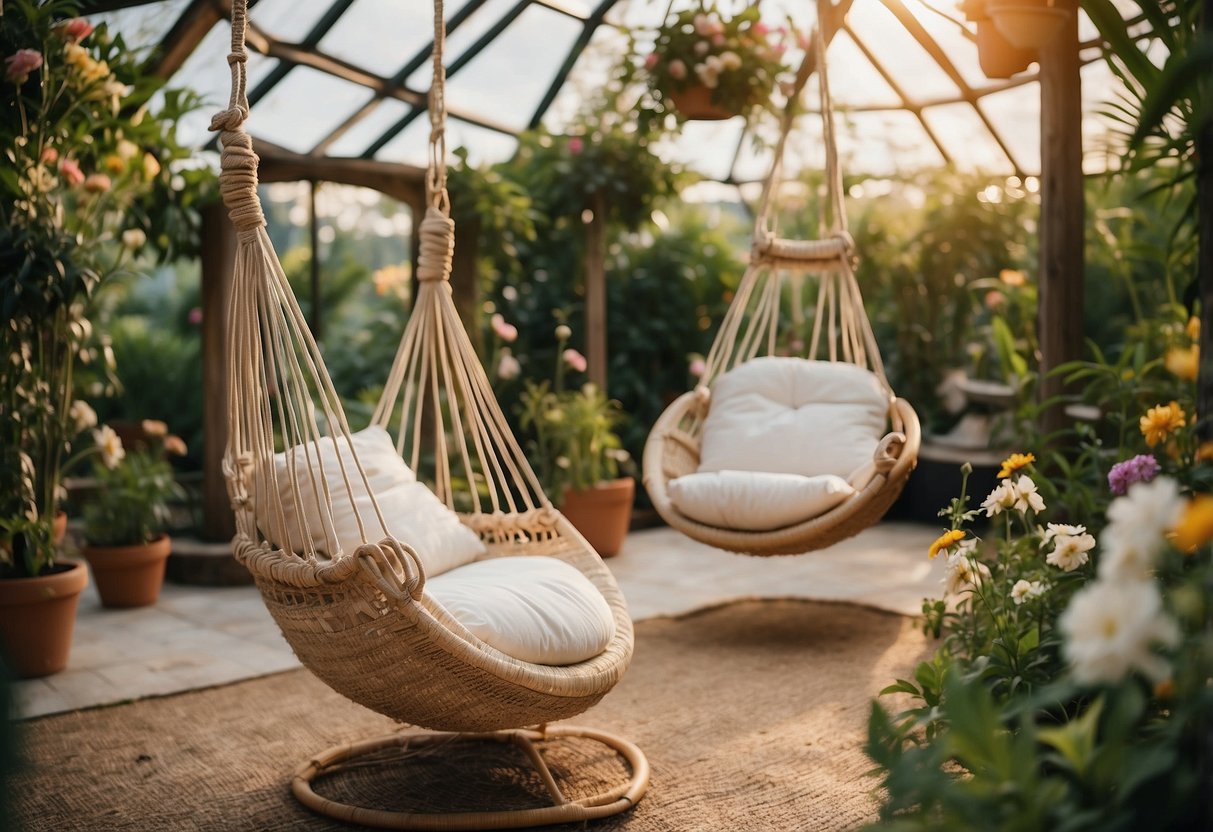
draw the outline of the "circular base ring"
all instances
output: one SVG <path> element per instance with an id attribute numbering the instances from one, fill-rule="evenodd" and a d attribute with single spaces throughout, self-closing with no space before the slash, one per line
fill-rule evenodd
<path id="1" fill-rule="evenodd" d="M 398 733 L 333 747 L 317 755 L 296 769 L 291 786 L 293 795 L 310 810 L 334 819 L 384 829 L 425 830 L 470 830 L 507 829 L 593 820 L 622 812 L 634 806 L 647 791 L 650 771 L 646 757 L 636 745 L 616 735 L 588 728 L 557 724 L 537 729 L 514 729 L 485 733 L 454 734 L 442 732 L 412 734 Z M 421 748 L 461 740 L 512 743 L 523 750 L 541 777 L 553 801 L 551 806 L 518 810 L 440 813 L 398 812 L 365 808 L 337 802 L 318 795 L 312 788 L 312 782 L 335 766 L 384 749 L 396 747 Z M 535 742 L 566 737 L 583 738 L 599 742 L 621 755 L 632 770 L 629 780 L 586 798 L 571 801 L 563 796 Z"/>

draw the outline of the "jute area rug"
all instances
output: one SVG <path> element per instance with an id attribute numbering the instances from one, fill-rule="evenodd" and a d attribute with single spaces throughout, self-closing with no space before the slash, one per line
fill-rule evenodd
<path id="1" fill-rule="evenodd" d="M 624 680 L 599 705 L 571 722 L 604 729 L 631 739 L 645 751 L 652 767 L 651 789 L 634 810 L 589 825 L 592 830 L 849 830 L 875 817 L 877 788 L 862 748 L 871 696 L 926 656 L 931 646 L 910 619 L 861 607 L 814 601 L 741 602 L 673 619 L 655 619 L 638 623 L 635 659 Z M 216 688 L 21 723 L 27 765 L 14 784 L 19 826 L 31 830 L 323 830 L 352 828 L 315 816 L 295 802 L 287 787 L 295 765 L 329 746 L 393 731 L 392 721 L 350 703 L 301 670 Z M 457 800 L 463 810 L 488 808 L 506 790 L 536 793 L 538 785 L 510 772 L 496 745 L 481 752 L 389 761 L 336 776 L 316 787 L 325 796 L 399 810 L 412 800 Z M 623 771 L 622 762 L 574 745 L 551 753 L 568 793 L 578 794 L 582 776 Z"/>

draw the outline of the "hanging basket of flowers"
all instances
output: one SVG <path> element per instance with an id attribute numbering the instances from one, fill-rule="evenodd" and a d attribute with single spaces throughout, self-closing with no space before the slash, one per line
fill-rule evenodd
<path id="1" fill-rule="evenodd" d="M 735 15 L 725 15 L 713 4 L 701 3 L 670 17 L 657 33 L 653 49 L 644 60 L 646 80 L 655 95 L 683 119 L 715 120 L 750 114 L 754 109 L 770 107 L 773 93 L 782 82 L 790 82 L 792 70 L 783 60 L 793 33 L 788 25 L 771 26 L 762 21 L 759 4 L 748 5 Z"/>

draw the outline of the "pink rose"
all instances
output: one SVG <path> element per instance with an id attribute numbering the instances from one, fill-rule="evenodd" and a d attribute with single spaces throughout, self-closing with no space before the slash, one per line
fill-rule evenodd
<path id="1" fill-rule="evenodd" d="M 75 160 L 68 158 L 64 158 L 59 163 L 59 173 L 68 184 L 72 186 L 77 186 L 85 181 L 85 177 L 78 164 Z"/>
<path id="2" fill-rule="evenodd" d="M 501 314 L 494 314 L 491 319 L 491 325 L 494 332 L 503 342 L 512 343 L 517 339 L 518 331 L 515 326 L 506 322 Z"/>
<path id="3" fill-rule="evenodd" d="M 571 154 L 576 155 L 580 155 L 584 149 L 584 141 L 579 137 L 574 136 L 569 139 L 568 144 L 568 148 Z"/>
<path id="4" fill-rule="evenodd" d="M 43 163 L 52 165 L 58 161 L 59 155 L 57 150 L 52 147 L 45 147 L 42 152 L 40 159 Z"/>
<path id="5" fill-rule="evenodd" d="M 39 51 L 32 49 L 21 49 L 5 59 L 5 78 L 19 86 L 23 84 L 28 80 L 29 74 L 43 65 L 43 57 Z"/>
<path id="6" fill-rule="evenodd" d="M 674 59 L 668 63 L 668 71 L 670 76 L 677 80 L 681 80 L 685 78 L 687 74 L 687 68 L 684 62 L 679 59 Z"/>
<path id="7" fill-rule="evenodd" d="M 203 319 L 203 310 L 199 307 L 193 307 L 188 311 L 187 319 L 190 324 L 196 326 L 201 324 Z"/>
<path id="8" fill-rule="evenodd" d="M 68 42 L 78 43 L 88 37 L 94 30 L 94 26 L 84 19 L 77 17 L 58 24 L 55 28 Z"/>
<path id="9" fill-rule="evenodd" d="M 649 53 L 644 60 L 644 67 L 649 70 L 653 69 L 658 62 L 658 57 L 656 53 Z"/>
<path id="10" fill-rule="evenodd" d="M 574 349 L 570 348 L 563 351 L 562 358 L 569 367 L 577 372 L 585 372 L 588 366 L 586 357 Z"/>
<path id="11" fill-rule="evenodd" d="M 699 358 L 697 357 L 691 361 L 688 369 L 690 374 L 696 378 L 701 378 L 706 371 L 706 363 L 703 358 Z"/>
<path id="12" fill-rule="evenodd" d="M 83 185 L 84 189 L 91 193 L 103 193 L 109 190 L 112 186 L 112 182 L 109 176 L 101 173 L 94 173 L 85 178 Z"/>

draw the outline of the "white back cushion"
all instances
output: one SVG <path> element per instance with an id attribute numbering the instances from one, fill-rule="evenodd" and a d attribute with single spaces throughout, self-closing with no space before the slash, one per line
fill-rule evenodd
<path id="1" fill-rule="evenodd" d="M 713 388 L 709 412 L 704 424 L 700 452 L 700 473 L 727 470 L 795 474 L 811 477 L 828 474 L 846 478 L 867 462 L 887 430 L 890 396 L 873 372 L 845 362 L 812 361 L 787 357 L 762 357 L 748 361 L 718 378 Z"/>
<path id="2" fill-rule="evenodd" d="M 378 543 L 384 536 L 369 495 L 374 493 L 386 526 L 386 533 L 414 548 L 428 577 L 472 561 L 486 551 L 478 536 L 460 522 L 458 516 L 420 482 L 398 454 L 387 432 L 377 426 L 351 434 L 352 446 L 372 488 L 369 494 L 357 471 L 349 443 L 343 437 L 298 445 L 290 452 L 275 454 L 274 461 L 277 485 L 283 509 L 281 518 L 261 499 L 256 504 L 258 524 L 271 543 L 302 553 L 305 547 L 300 512 L 306 518 L 308 535 L 316 550 L 334 556 L 338 551 L 349 554 L 365 542 Z M 341 463 L 350 482 L 353 504 L 349 499 L 342 475 Z M 309 469 L 316 473 L 316 488 L 311 485 Z M 293 460 L 297 486 L 293 487 L 291 474 Z M 328 484 L 329 498 L 324 495 L 324 481 Z M 363 520 L 363 531 L 359 530 L 357 516 Z M 328 503 L 328 512 L 322 509 L 322 503 Z"/>
<path id="3" fill-rule="evenodd" d="M 610 606 L 590 580 L 570 564 L 543 555 L 495 558 L 462 566 L 426 582 L 425 592 L 477 637 L 505 654 L 529 663 L 551 665 L 572 665 L 599 655 L 615 636 L 615 626 Z"/>
<path id="4" fill-rule="evenodd" d="M 842 478 L 832 475 L 809 477 L 793 474 L 724 470 L 717 472 L 688 474 L 673 480 L 668 485 L 671 502 L 685 516 L 710 526 L 751 531 L 766 531 L 793 525 L 823 514 L 855 494 L 855 489 Z"/>

